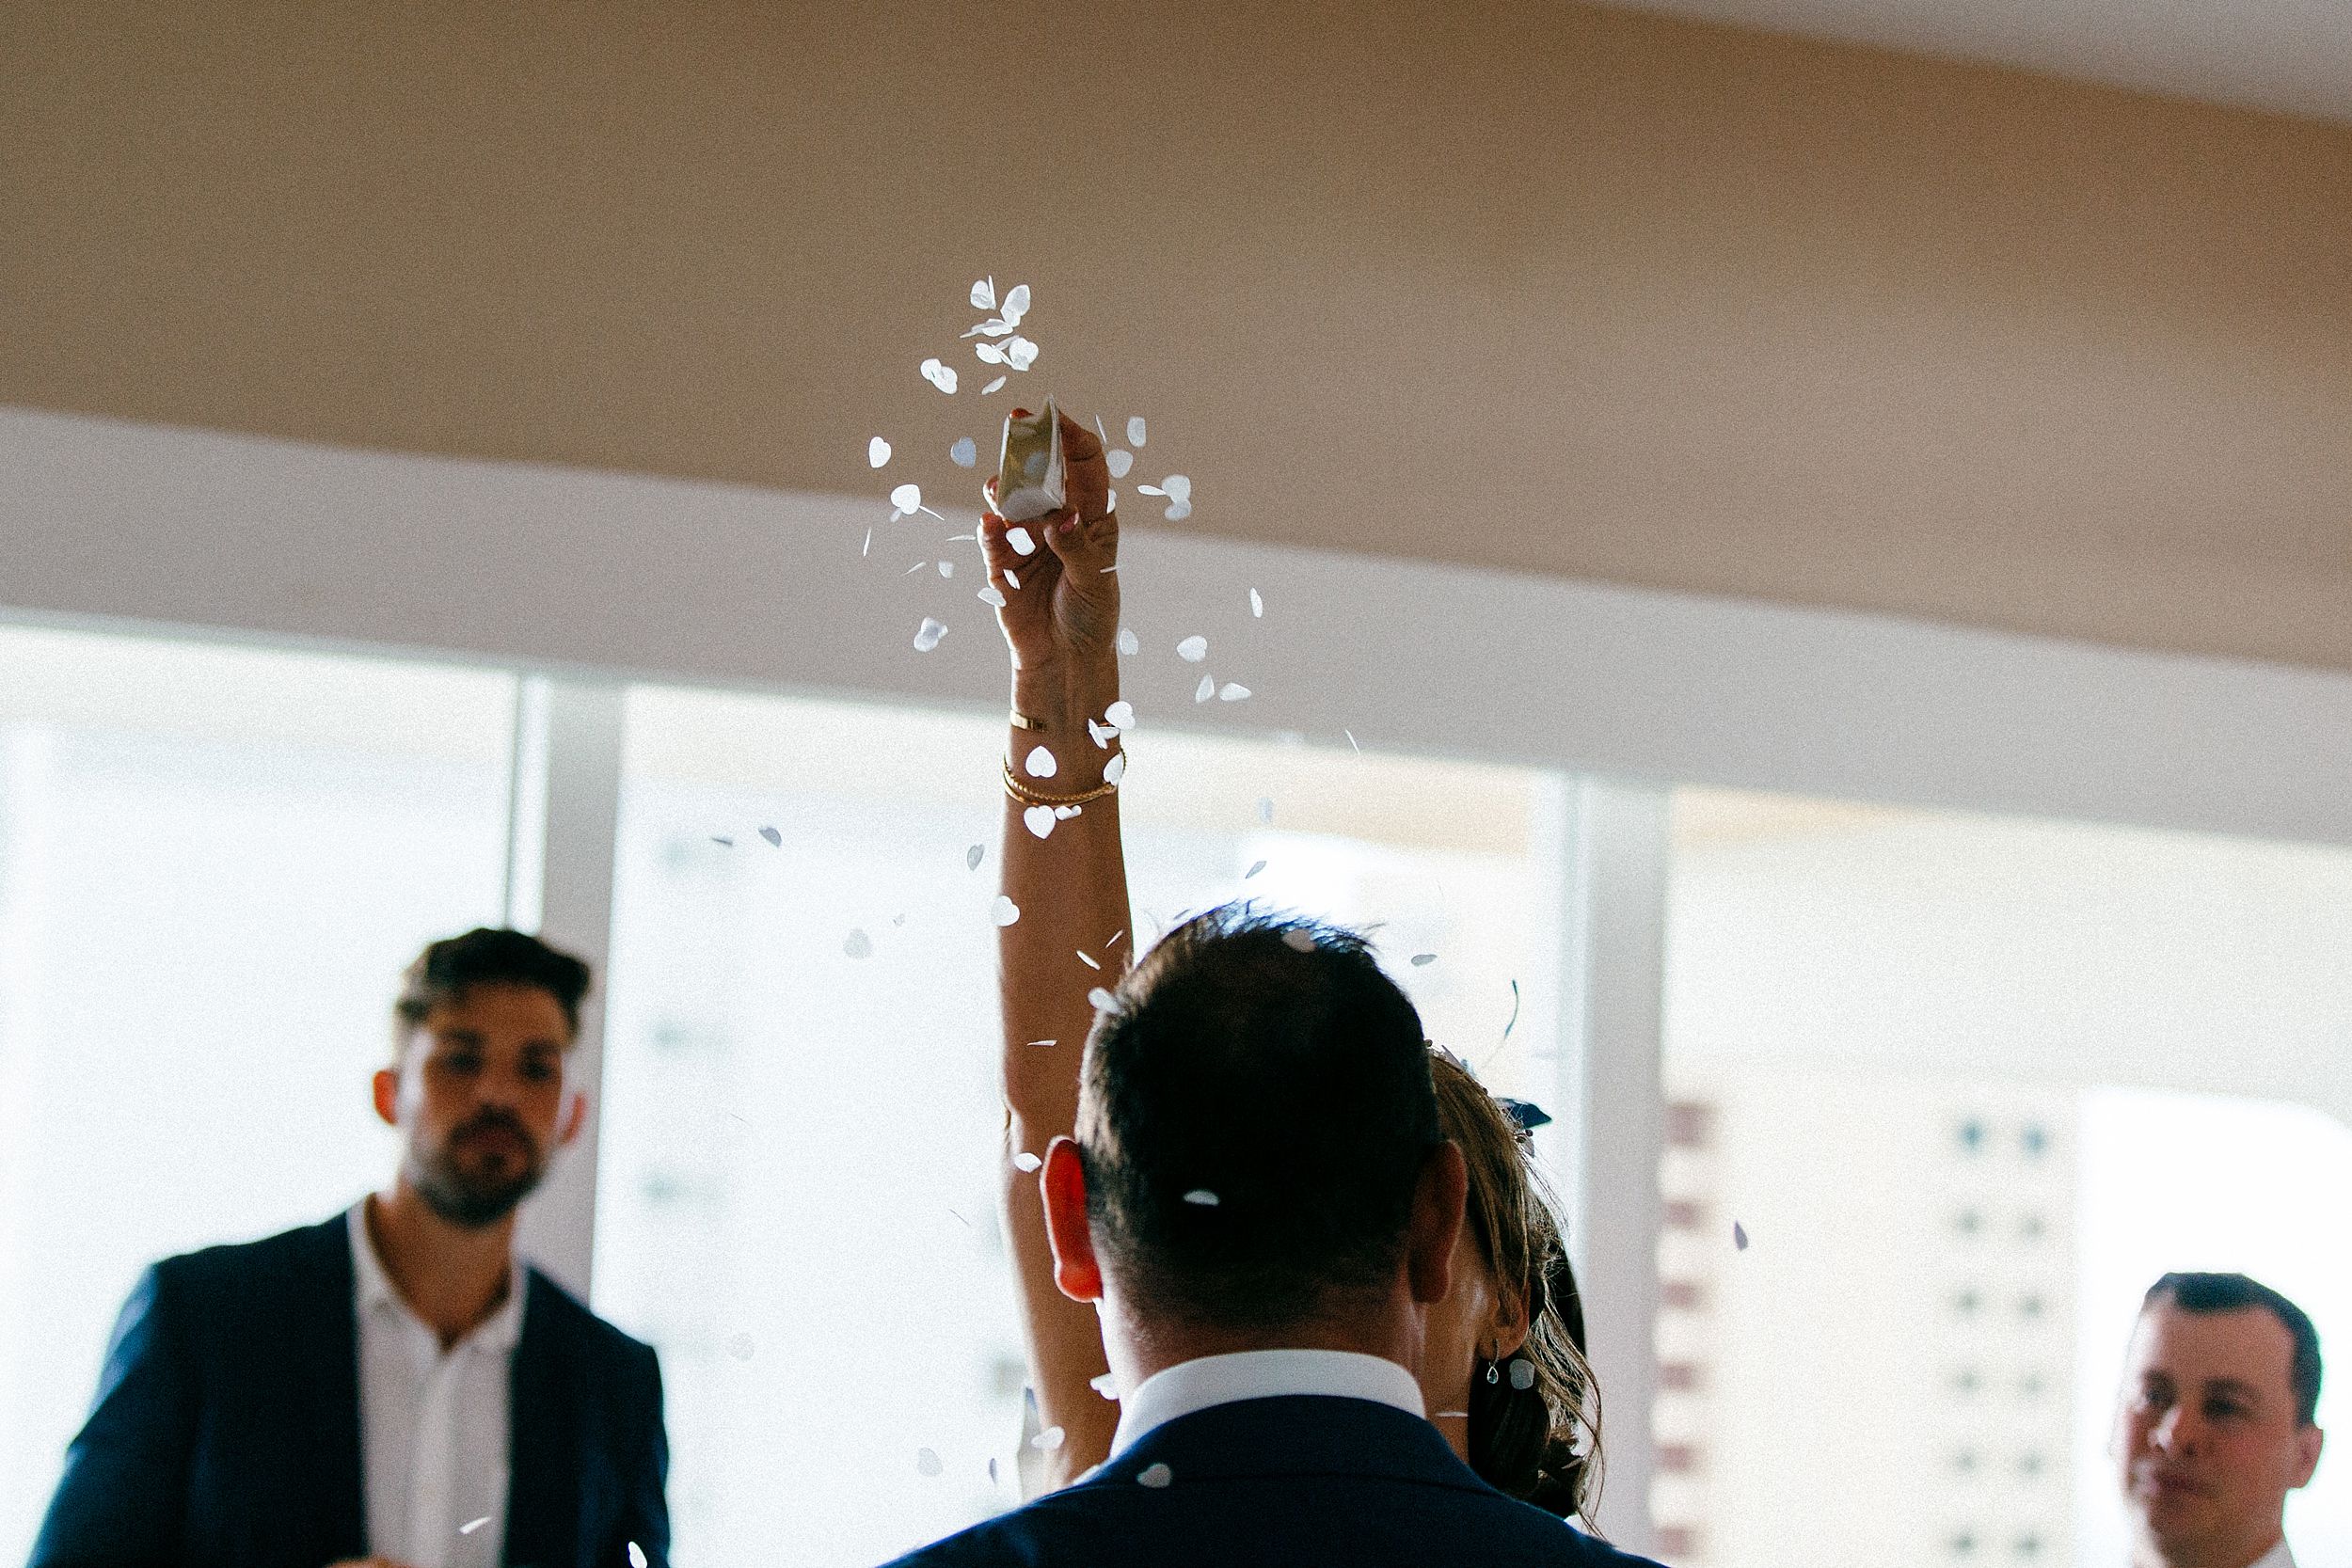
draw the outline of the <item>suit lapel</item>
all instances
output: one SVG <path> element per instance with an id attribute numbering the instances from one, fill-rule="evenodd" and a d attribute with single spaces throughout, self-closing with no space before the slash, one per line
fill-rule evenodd
<path id="1" fill-rule="evenodd" d="M 564 1507 L 579 1498 L 579 1423 L 559 1326 L 548 1297 L 550 1288 L 534 1270 L 527 1270 L 524 1318 L 510 1373 L 510 1458 L 505 1562 L 516 1568 L 572 1568 L 580 1561 L 577 1510 Z"/>
<path id="2" fill-rule="evenodd" d="M 316 1242 L 306 1249 L 314 1277 L 295 1296 L 295 1309 L 307 1318 L 292 1340 L 309 1353 L 289 1361 L 299 1386 L 291 1391 L 291 1407 L 301 1410 L 312 1474 L 310 1489 L 331 1558 L 364 1556 L 367 1550 L 355 1287 L 346 1217 L 341 1215 L 312 1230 Z"/>

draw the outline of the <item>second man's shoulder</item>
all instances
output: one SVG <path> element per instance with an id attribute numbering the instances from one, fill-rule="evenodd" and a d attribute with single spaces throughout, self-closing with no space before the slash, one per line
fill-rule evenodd
<path id="1" fill-rule="evenodd" d="M 534 1266 L 527 1266 L 524 1332 L 548 1331 L 579 1347 L 591 1357 L 650 1367 L 656 1364 L 655 1349 L 600 1316 L 556 1279 Z"/>

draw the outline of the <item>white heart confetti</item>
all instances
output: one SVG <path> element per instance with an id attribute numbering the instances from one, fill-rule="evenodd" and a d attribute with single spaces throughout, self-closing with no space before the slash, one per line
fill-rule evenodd
<path id="1" fill-rule="evenodd" d="M 1007 581 L 1014 591 L 1019 591 L 1022 585 L 1016 574 L 1011 569 L 1007 569 L 1004 574 Z"/>
<path id="2" fill-rule="evenodd" d="M 781 848 L 782 837 L 780 831 L 771 826 L 763 826 L 758 831 L 759 836 L 773 847 Z"/>
<path id="3" fill-rule="evenodd" d="M 992 585 L 980 590 L 976 596 L 981 601 L 996 608 L 1004 608 L 1008 602 L 1005 595 Z"/>
<path id="4" fill-rule="evenodd" d="M 1263 618 L 1263 603 L 1259 591 L 1252 587 L 1248 594 L 1253 618 Z"/>
<path id="5" fill-rule="evenodd" d="M 1032 367 L 1039 355 L 1039 345 L 1026 338 L 1015 335 L 1005 346 L 1004 361 L 1012 371 L 1025 372 Z"/>
<path id="6" fill-rule="evenodd" d="M 1177 644 L 1176 651 L 1179 657 L 1186 662 L 1199 663 L 1206 657 L 1208 647 L 1205 636 L 1195 635 L 1184 639 Z"/>
<path id="7" fill-rule="evenodd" d="M 993 276 L 974 282 L 970 294 L 970 303 L 975 309 L 993 309 L 997 306 Z"/>
<path id="8" fill-rule="evenodd" d="M 1000 927 L 1006 927 L 1017 923 L 1021 916 L 1019 907 L 1009 897 L 1000 894 L 995 898 L 992 906 L 992 916 L 994 924 Z"/>
<path id="9" fill-rule="evenodd" d="M 1053 752 L 1042 745 L 1033 748 L 1025 760 L 1025 768 L 1030 776 L 1040 778 L 1053 778 L 1057 770 L 1057 764 Z"/>
<path id="10" fill-rule="evenodd" d="M 1175 474 L 1168 477 L 1162 482 L 1165 492 L 1170 499 L 1181 500 L 1190 499 L 1192 484 L 1188 477 L 1182 474 Z"/>
<path id="11" fill-rule="evenodd" d="M 1165 1489 L 1171 1484 L 1173 1477 L 1171 1468 L 1166 1463 L 1155 1463 L 1140 1470 L 1136 1476 L 1137 1482 L 1146 1487 L 1155 1489 Z"/>
<path id="12" fill-rule="evenodd" d="M 847 957 L 853 959 L 864 959 L 871 957 L 873 949 L 870 938 L 863 929 L 852 929 L 844 941 L 843 951 Z"/>
<path id="13" fill-rule="evenodd" d="M 1106 467 L 1111 479 L 1123 479 L 1132 468 L 1135 455 L 1126 450 L 1113 449 L 1105 454 Z"/>
<path id="14" fill-rule="evenodd" d="M 1530 1361 L 1522 1358 L 1513 1360 L 1510 1367 L 1509 1377 L 1510 1386 L 1516 1390 L 1524 1392 L 1533 1387 L 1535 1381 L 1535 1369 Z"/>
<path id="15" fill-rule="evenodd" d="M 1435 961 L 1438 956 L 1434 953 L 1426 952 L 1413 955 L 1409 961 L 1413 967 L 1424 967 Z"/>
<path id="16" fill-rule="evenodd" d="M 1011 1162 L 1015 1168 L 1025 1173 L 1034 1172 L 1041 1167 L 1042 1160 L 1035 1153 L 1024 1150 L 1015 1154 Z"/>
<path id="17" fill-rule="evenodd" d="M 1179 521 L 1188 518 L 1193 510 L 1189 500 L 1175 500 L 1164 512 L 1165 520 Z"/>
<path id="18" fill-rule="evenodd" d="M 935 357 L 927 359 L 920 366 L 922 376 L 945 393 L 952 394 L 956 391 L 958 379 L 956 371 Z"/>
<path id="19" fill-rule="evenodd" d="M 1089 1380 L 1089 1386 L 1103 1398 L 1115 1401 L 1120 1398 L 1115 1373 L 1105 1372 Z"/>
<path id="20" fill-rule="evenodd" d="M 1122 700 L 1112 703 L 1106 709 L 1104 716 L 1106 722 L 1121 732 L 1132 729 L 1136 722 L 1134 709 L 1129 702 Z"/>
<path id="21" fill-rule="evenodd" d="M 1016 285 L 1007 293 L 1003 302 L 1001 313 L 1008 323 L 1015 325 L 1027 313 L 1030 307 L 1031 293 L 1030 287 L 1025 283 Z"/>
<path id="22" fill-rule="evenodd" d="M 893 448 L 883 436 L 876 436 L 869 440 L 867 455 L 870 467 L 878 468 L 884 467 L 891 459 Z"/>
<path id="23" fill-rule="evenodd" d="M 1088 1003 L 1099 1012 L 1116 1012 L 1118 1005 L 1116 999 L 1111 992 L 1103 988 L 1097 987 L 1089 990 L 1087 996 Z"/>
<path id="24" fill-rule="evenodd" d="M 944 578 L 952 578 L 954 571 L 954 563 L 950 561 L 943 559 L 936 562 L 937 569 L 940 577 Z"/>
<path id="25" fill-rule="evenodd" d="M 459 1534 L 464 1535 L 470 1535 L 490 1522 L 490 1516 L 485 1515 L 469 1521 L 459 1527 Z"/>
<path id="26" fill-rule="evenodd" d="M 1220 688 L 1216 694 L 1219 700 L 1225 702 L 1235 702 L 1248 699 L 1252 694 L 1250 689 L 1237 683 L 1229 682 Z"/>
<path id="27" fill-rule="evenodd" d="M 1075 804 L 1066 804 L 1054 807 L 1054 815 L 1058 821 L 1074 817 L 1083 814 L 1083 807 Z"/>
<path id="28" fill-rule="evenodd" d="M 1123 752 L 1113 756 L 1105 765 L 1103 777 L 1106 784 L 1116 784 L 1121 782 L 1127 766 L 1127 758 Z"/>
<path id="29" fill-rule="evenodd" d="M 1126 424 L 1126 433 L 1128 443 L 1134 447 L 1140 448 L 1146 445 L 1147 427 L 1145 419 L 1141 416 L 1134 416 L 1129 418 Z"/>
<path id="30" fill-rule="evenodd" d="M 1130 628 L 1122 627 L 1117 635 L 1116 644 L 1119 654 L 1132 656 L 1139 652 L 1139 637 Z"/>
<path id="31" fill-rule="evenodd" d="M 927 653 L 935 649 L 949 628 L 933 618 L 925 617 L 912 643 L 916 652 Z"/>
<path id="32" fill-rule="evenodd" d="M 647 1568 L 647 1556 L 640 1544 L 631 1540 L 628 1544 L 628 1556 L 631 1568 Z"/>
<path id="33" fill-rule="evenodd" d="M 1264 870 L 1267 864 L 1265 860 L 1261 859 L 1253 863 L 1244 875 L 1244 879 L 1251 879 Z"/>
<path id="34" fill-rule="evenodd" d="M 918 484 L 908 483 L 895 487 L 890 496 L 892 505 L 901 512 L 912 514 L 922 506 L 922 493 Z"/>
<path id="35" fill-rule="evenodd" d="M 993 342 L 982 341 L 975 344 L 975 356 L 983 362 L 993 365 L 1001 365 L 1005 362 L 1006 355 L 1004 346 Z"/>
<path id="36" fill-rule="evenodd" d="M 1145 483 L 1137 485 L 1137 493 L 1144 495 L 1157 497 L 1165 497 L 1167 493 L 1161 486 Z"/>
<path id="37" fill-rule="evenodd" d="M 1213 675 L 1203 674 L 1195 694 L 1196 704 L 1204 703 L 1216 694 L 1216 683 Z"/>
<path id="38" fill-rule="evenodd" d="M 1007 384 L 1008 377 L 999 375 L 983 387 L 981 396 L 992 394 L 1000 389 Z"/>
<path id="39" fill-rule="evenodd" d="M 1008 530 L 1005 536 L 1007 542 L 1018 556 L 1025 557 L 1034 553 L 1038 547 L 1036 540 L 1027 529 L 1016 526 Z"/>
<path id="40" fill-rule="evenodd" d="M 965 856 L 968 870 L 976 871 L 985 857 L 985 849 L 983 845 L 976 843 L 968 847 Z"/>
<path id="41" fill-rule="evenodd" d="M 1281 939 L 1286 946 L 1302 953 L 1313 953 L 1316 949 L 1316 941 L 1313 933 L 1305 927 L 1294 927 L 1284 931 Z"/>
<path id="42" fill-rule="evenodd" d="M 1271 798 L 1261 798 L 1257 803 L 1257 813 L 1262 823 L 1271 824 L 1274 816 L 1274 804 Z"/>
<path id="43" fill-rule="evenodd" d="M 1032 834 L 1041 840 L 1049 836 L 1056 825 L 1057 818 L 1053 808 L 1043 805 L 1037 805 L 1026 808 L 1024 813 L 1024 824 Z"/>
<path id="44" fill-rule="evenodd" d="M 1196 1206 L 1206 1207 L 1215 1207 L 1219 1205 L 1219 1198 L 1214 1192 L 1204 1189 L 1195 1189 L 1184 1194 L 1184 1201 Z"/>
<path id="45" fill-rule="evenodd" d="M 916 1464 L 918 1473 L 926 1477 L 936 1477 L 942 1474 L 944 1469 L 943 1462 L 935 1450 L 927 1447 L 918 1449 Z"/>
<path id="46" fill-rule="evenodd" d="M 977 452 L 977 444 L 972 437 L 966 436 L 958 439 L 949 450 L 950 459 L 957 467 L 970 468 L 976 465 Z"/>
<path id="47" fill-rule="evenodd" d="M 1061 1448 L 1066 1438 L 1065 1430 L 1058 1425 L 1046 1429 L 1031 1439 L 1031 1445 L 1041 1450 L 1051 1451 Z"/>

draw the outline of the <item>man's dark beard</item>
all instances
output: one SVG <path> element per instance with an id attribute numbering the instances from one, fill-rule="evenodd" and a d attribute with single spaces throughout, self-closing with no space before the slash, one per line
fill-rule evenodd
<path id="1" fill-rule="evenodd" d="M 502 1112 L 485 1112 L 456 1131 L 438 1152 L 416 1162 L 412 1179 L 420 1195 L 434 1212 L 447 1222 L 464 1228 L 482 1228 L 504 1220 L 539 1183 L 545 1172 L 535 1143 L 517 1120 Z M 492 1129 L 501 1129 L 514 1134 L 525 1154 L 510 1175 L 480 1178 L 463 1170 L 453 1151 L 464 1139 Z"/>

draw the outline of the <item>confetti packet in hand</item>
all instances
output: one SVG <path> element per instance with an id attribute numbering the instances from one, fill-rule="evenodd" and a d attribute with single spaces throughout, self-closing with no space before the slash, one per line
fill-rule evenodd
<path id="1" fill-rule="evenodd" d="M 1055 402 L 1048 396 L 1040 413 L 1009 416 L 1006 420 L 995 488 L 995 512 L 1012 523 L 1030 521 L 1060 510 L 1066 503 L 1064 462 Z"/>

